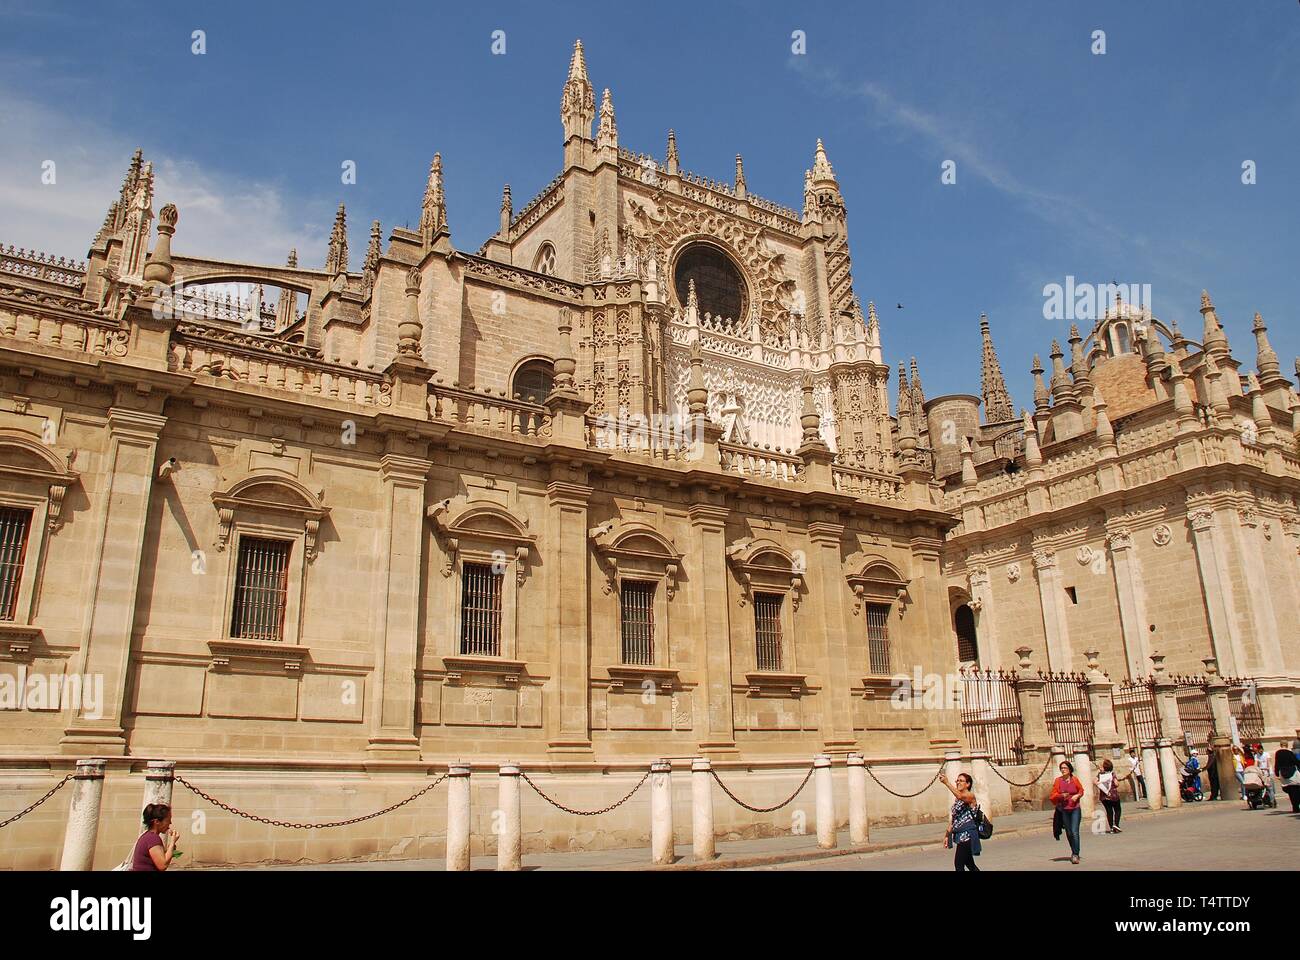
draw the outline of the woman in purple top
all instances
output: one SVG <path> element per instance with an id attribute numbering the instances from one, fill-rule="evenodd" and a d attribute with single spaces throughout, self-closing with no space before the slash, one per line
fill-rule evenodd
<path id="1" fill-rule="evenodd" d="M 170 807 L 165 804 L 150 804 L 145 807 L 142 816 L 145 830 L 137 840 L 132 854 L 131 871 L 166 871 L 177 853 L 178 832 L 170 828 L 172 820 Z"/>

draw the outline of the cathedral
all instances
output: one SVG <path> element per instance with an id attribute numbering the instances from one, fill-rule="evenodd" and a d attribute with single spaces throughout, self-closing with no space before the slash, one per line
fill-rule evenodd
<path id="1" fill-rule="evenodd" d="M 892 371 L 874 304 L 854 289 L 845 200 L 825 145 L 812 147 L 799 211 L 750 194 L 739 154 L 730 183 L 686 171 L 670 130 L 662 160 L 620 145 L 611 90 L 596 95 L 578 42 L 561 93 L 562 164 L 554 180 L 518 210 L 504 187 L 498 231 L 473 253 L 454 243 L 440 154 L 433 155 L 415 229 L 371 224 L 362 257 L 350 254 L 348 211 L 340 204 L 322 267 L 221 261 L 185 244 L 185 212 L 155 196 L 153 165 L 137 151 L 84 262 L 0 248 L 0 678 L 61 677 L 64 695 L 0 710 L 1 779 L 32 784 L 83 757 L 109 758 L 109 801 L 130 814 L 139 797 L 113 788 L 159 758 L 259 813 L 366 812 L 458 759 L 486 772 L 516 761 L 586 807 L 621 795 L 653 759 L 707 757 L 759 795 L 786 795 L 815 755 L 863 754 L 902 791 L 921 787 L 943 755 L 969 749 L 962 713 L 951 702 L 899 710 L 897 678 L 1018 669 L 1137 682 L 1154 671 L 1223 677 L 1250 691 L 1270 743 L 1296 734 L 1300 683 L 1300 403 L 1256 314 L 1252 364 L 1234 354 L 1207 293 L 1203 331 L 1185 331 L 1117 298 L 1091 330 L 1060 330 L 1045 367 L 1035 355 L 1033 407 L 1017 410 L 1004 382 L 989 320 L 980 317 L 981 393 L 926 397 L 916 361 Z M 211 862 L 416 855 L 428 840 L 419 822 L 390 819 L 336 841 L 212 831 Z M 538 824 L 542 847 L 628 843 L 645 831 L 628 819 L 581 838 L 559 817 Z M 880 793 L 872 817 L 897 823 L 943 815 L 942 797 L 914 803 Z M 17 847 L 1 865 L 43 865 L 35 846 Z"/>

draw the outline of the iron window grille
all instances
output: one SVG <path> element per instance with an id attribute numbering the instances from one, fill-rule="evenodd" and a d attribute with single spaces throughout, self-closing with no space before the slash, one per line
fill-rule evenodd
<path id="1" fill-rule="evenodd" d="M 499 656 L 501 623 L 503 573 L 495 572 L 492 564 L 466 562 L 462 568 L 462 594 L 460 654 L 475 656 Z"/>
<path id="2" fill-rule="evenodd" d="M 888 624 L 891 608 L 891 604 L 879 603 L 867 603 L 866 608 L 866 619 L 870 673 L 880 676 L 888 675 L 892 672 L 888 630 Z"/>
<path id="3" fill-rule="evenodd" d="M 757 669 L 761 671 L 779 671 L 783 669 L 782 635 L 781 628 L 781 611 L 784 598 L 781 594 L 757 593 L 754 596 L 754 607 L 756 630 L 756 655 Z"/>
<path id="4" fill-rule="evenodd" d="M 25 557 L 32 513 L 30 509 L 3 507 L 0 511 L 0 621 L 14 621 L 25 562 Z"/>
<path id="5" fill-rule="evenodd" d="M 620 591 L 622 635 L 622 663 L 631 665 L 648 666 L 654 665 L 654 605 L 656 586 L 653 582 L 628 580 L 622 582 Z"/>
<path id="6" fill-rule="evenodd" d="M 252 537 L 241 537 L 240 541 L 231 627 L 231 638 L 270 641 L 283 640 L 283 625 L 288 593 L 288 570 L 291 545 L 289 541 Z"/>

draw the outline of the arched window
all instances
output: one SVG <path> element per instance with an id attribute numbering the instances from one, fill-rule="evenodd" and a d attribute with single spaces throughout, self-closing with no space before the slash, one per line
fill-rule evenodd
<path id="1" fill-rule="evenodd" d="M 696 243 L 688 247 L 678 258 L 674 274 L 674 287 L 680 304 L 685 307 L 688 297 L 689 281 L 694 280 L 700 314 L 740 322 L 746 318 L 747 304 L 747 288 L 741 272 L 729 257 L 718 248 L 706 243 Z"/>
<path id="2" fill-rule="evenodd" d="M 978 662 L 978 645 L 974 614 L 969 605 L 963 604 L 956 609 L 954 616 L 954 626 L 957 637 L 958 659 L 960 663 Z"/>
<path id="3" fill-rule="evenodd" d="M 556 253 L 554 246 L 548 241 L 542 245 L 537 254 L 534 263 L 534 271 L 550 276 L 555 275 Z"/>
<path id="4" fill-rule="evenodd" d="M 529 402 L 540 403 L 552 392 L 554 381 L 553 362 L 539 359 L 526 362 L 515 373 L 511 387 L 511 396 Z"/>
<path id="5" fill-rule="evenodd" d="M 1116 324 L 1112 329 L 1112 339 L 1115 355 L 1119 355 L 1130 351 L 1130 337 L 1128 328 L 1126 324 Z"/>

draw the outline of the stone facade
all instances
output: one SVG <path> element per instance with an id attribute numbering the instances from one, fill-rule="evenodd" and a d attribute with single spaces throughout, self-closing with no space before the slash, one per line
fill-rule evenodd
<path id="1" fill-rule="evenodd" d="M 351 815 L 401 798 L 450 761 L 519 762 L 557 793 L 592 808 L 619 796 L 655 758 L 705 756 L 747 778 L 756 804 L 786 795 L 814 754 L 866 753 L 906 792 L 923 785 L 943 753 L 963 747 L 959 715 L 949 707 L 893 709 L 894 675 L 951 674 L 957 665 L 953 611 L 976 599 L 980 665 L 1015 665 L 1012 648 L 1029 645 L 1051 669 L 1078 669 L 1092 648 L 1109 672 L 1139 671 L 1156 646 L 1182 672 L 1215 655 L 1224 672 L 1266 678 L 1279 703 L 1265 712 L 1279 736 L 1294 725 L 1300 475 L 1288 383 L 1273 365 L 1243 394 L 1226 341 L 1208 364 L 1188 340 L 1137 365 L 1118 355 L 1053 379 L 1057 390 L 1024 425 L 1014 419 L 986 330 L 984 400 L 1002 419 L 981 425 L 974 396 L 925 400 L 915 362 L 891 414 L 879 319 L 854 294 L 843 197 L 822 143 L 816 145 L 799 213 L 747 193 L 741 157 L 729 185 L 682 171 L 672 133 L 663 163 L 620 147 L 610 92 L 598 112 L 579 43 L 563 91 L 564 170 L 516 214 L 506 187 L 498 232 L 474 255 L 455 248 L 446 218 L 441 156 L 433 158 L 416 230 L 373 228 L 360 272 L 349 267 L 347 212 L 340 206 L 323 269 L 222 262 L 186 250 L 175 206 L 154 210 L 152 168 L 138 153 L 83 265 L 7 250 L 0 263 L 0 509 L 26 540 L 0 629 L 0 671 L 9 676 L 102 678 L 102 701 L 0 711 L 3 785 L 16 801 L 43 772 L 64 772 L 76 756 L 110 757 L 107 810 L 129 811 L 144 759 L 162 757 L 255 813 L 307 820 Z M 421 818 L 406 812 L 330 837 L 287 837 L 263 826 L 224 819 L 205 840 L 206 862 L 423 855 L 439 842 L 438 798 Z M 548 848 L 637 842 L 649 828 L 642 797 L 596 828 L 535 805 L 525 845 Z M 1145 375 L 1148 392 L 1112 422 L 1099 415 L 1106 365 L 1122 363 Z M 872 787 L 874 820 L 942 817 L 942 796 L 907 803 Z M 9 865 L 47 865 L 49 820 L 10 852 Z M 733 809 L 718 818 L 723 833 L 789 828 Z M 135 834 L 117 822 L 101 839 L 102 858 Z M 1191 397 L 1212 397 L 1212 418 L 1192 407 Z M 1237 422 L 1255 423 L 1254 442 L 1242 442 Z"/>

